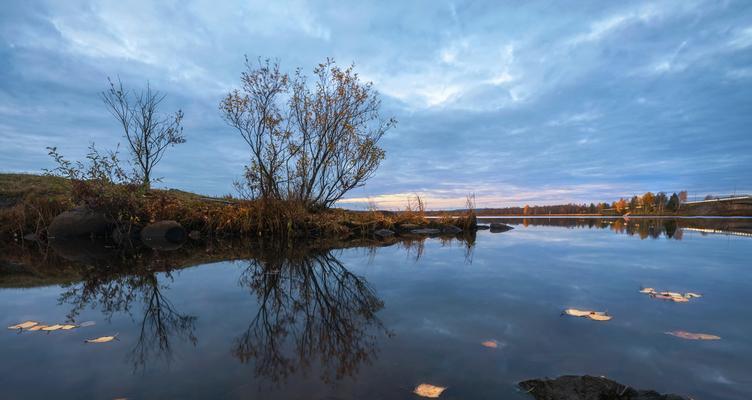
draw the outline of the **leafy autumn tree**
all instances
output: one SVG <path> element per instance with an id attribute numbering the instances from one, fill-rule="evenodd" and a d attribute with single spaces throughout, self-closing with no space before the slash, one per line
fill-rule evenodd
<path id="1" fill-rule="evenodd" d="M 529 205 L 525 205 L 523 209 L 523 213 L 524 215 L 528 215 L 530 212 L 530 207 Z"/>
<path id="2" fill-rule="evenodd" d="M 678 211 L 680 203 L 680 197 L 675 193 L 673 193 L 669 199 L 667 205 L 667 210 L 674 212 Z"/>
<path id="3" fill-rule="evenodd" d="M 140 179 L 147 190 L 153 181 L 152 175 L 153 169 L 162 159 L 168 147 L 186 142 L 183 135 L 182 120 L 184 116 L 181 110 L 169 115 L 163 115 L 158 111 L 166 95 L 158 91 L 153 91 L 148 83 L 145 90 L 138 92 L 125 90 L 119 78 L 116 84 L 109 79 L 110 88 L 101 93 L 101 97 L 110 112 L 121 125 Z"/>
<path id="4" fill-rule="evenodd" d="M 242 88 L 231 92 L 220 102 L 220 110 L 225 121 L 238 131 L 250 149 L 251 160 L 245 171 L 245 184 L 251 197 L 300 202 L 310 209 L 329 208 L 351 189 L 361 186 L 373 175 L 384 156 L 384 150 L 378 144 L 383 135 L 397 123 L 393 118 L 383 119 L 380 115 L 380 100 L 371 83 L 362 83 L 353 66 L 342 69 L 330 58 L 314 68 L 312 84 L 299 68 L 292 76 L 280 71 L 278 63 L 265 60 L 253 63 L 246 60 L 246 71 L 241 74 Z"/>
<path id="5" fill-rule="evenodd" d="M 644 212 L 647 213 L 651 212 L 654 205 L 655 198 L 654 194 L 650 192 L 646 192 L 641 198 L 641 203 L 643 207 Z"/>
<path id="6" fill-rule="evenodd" d="M 629 208 L 632 213 L 637 212 L 637 210 L 639 206 L 639 200 L 638 196 L 633 196 L 630 200 L 629 204 Z"/>
<path id="7" fill-rule="evenodd" d="M 626 200 L 622 198 L 621 197 L 618 201 L 614 202 L 614 206 L 613 207 L 616 211 L 617 213 L 622 214 L 627 210 L 628 204 Z"/>

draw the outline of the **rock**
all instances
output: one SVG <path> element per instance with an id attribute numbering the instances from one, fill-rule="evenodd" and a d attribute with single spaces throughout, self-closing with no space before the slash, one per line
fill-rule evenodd
<path id="1" fill-rule="evenodd" d="M 420 229 L 414 229 L 410 231 L 411 233 L 416 234 L 427 234 L 425 235 L 437 234 L 441 233 L 441 229 L 429 228 L 422 228 Z"/>
<path id="2" fill-rule="evenodd" d="M 106 237 L 111 231 L 113 224 L 103 213 L 93 211 L 87 208 L 82 206 L 64 212 L 55 217 L 47 228 L 47 235 L 48 239 L 65 239 L 87 237 Z"/>
<path id="3" fill-rule="evenodd" d="M 488 225 L 477 225 L 476 228 L 478 230 L 486 230 L 490 229 L 490 226 Z"/>
<path id="4" fill-rule="evenodd" d="M 39 237 L 34 233 L 30 233 L 23 236 L 23 240 L 25 241 L 36 242 L 40 241 Z"/>
<path id="5" fill-rule="evenodd" d="M 407 232 L 411 231 L 415 229 L 419 229 L 421 225 L 406 223 L 408 224 L 402 224 L 397 227 L 398 231 Z"/>
<path id="6" fill-rule="evenodd" d="M 663 395 L 651 390 L 638 390 L 621 384 L 603 377 L 586 376 L 562 376 L 553 380 L 547 379 L 535 379 L 524 381 L 519 383 L 520 388 L 527 392 L 537 400 L 601 400 L 605 399 L 614 400 L 689 400 L 684 397 L 672 394 Z"/>
<path id="7" fill-rule="evenodd" d="M 201 232 L 197 230 L 192 230 L 188 235 L 189 238 L 193 240 L 197 241 L 201 239 Z"/>
<path id="8" fill-rule="evenodd" d="M 374 232 L 374 236 L 375 235 L 382 238 L 390 237 L 394 235 L 396 233 L 395 232 L 388 229 L 379 229 Z"/>
<path id="9" fill-rule="evenodd" d="M 146 226 L 141 230 L 140 235 L 141 241 L 150 248 L 161 250 L 173 250 L 179 248 L 186 239 L 187 236 L 184 228 L 176 221 L 167 220 L 153 223 Z"/>
<path id="10" fill-rule="evenodd" d="M 497 233 L 504 232 L 508 231 L 513 229 L 514 228 L 510 226 L 502 223 L 491 223 L 489 228 L 491 232 Z"/>
<path id="11" fill-rule="evenodd" d="M 461 232 L 464 231 L 460 228 L 456 226 L 452 225 L 441 226 L 441 232 L 444 233 L 456 234 Z"/>

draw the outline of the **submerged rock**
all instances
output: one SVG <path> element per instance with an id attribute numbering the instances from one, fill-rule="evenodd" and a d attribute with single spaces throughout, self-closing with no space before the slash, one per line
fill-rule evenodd
<path id="1" fill-rule="evenodd" d="M 456 234 L 461 232 L 464 231 L 460 228 L 456 226 L 452 225 L 441 226 L 441 232 L 444 233 Z"/>
<path id="2" fill-rule="evenodd" d="M 508 231 L 513 229 L 513 227 L 503 223 L 491 223 L 489 228 L 491 232 L 497 233 L 504 232 Z"/>
<path id="3" fill-rule="evenodd" d="M 440 229 L 432 228 L 424 228 L 420 229 L 414 229 L 410 231 L 411 233 L 416 234 L 424 234 L 429 235 L 434 234 L 438 234 L 442 232 Z"/>
<path id="4" fill-rule="evenodd" d="M 81 206 L 62 213 L 55 217 L 47 228 L 47 235 L 48 239 L 68 239 L 86 237 L 106 237 L 111 231 L 113 223 L 102 213 L 93 211 L 85 207 Z"/>
<path id="5" fill-rule="evenodd" d="M 476 228 L 478 230 L 486 230 L 490 229 L 490 226 L 488 225 L 477 225 Z"/>
<path id="6" fill-rule="evenodd" d="M 395 232 L 388 229 L 381 229 L 374 231 L 374 235 L 384 238 L 393 236 L 395 233 Z"/>
<path id="7" fill-rule="evenodd" d="M 397 226 L 398 231 L 404 232 L 408 232 L 413 230 L 415 229 L 419 229 L 421 225 L 407 223 L 406 224 L 402 224 Z"/>
<path id="8" fill-rule="evenodd" d="M 519 386 L 537 400 L 689 400 L 687 398 L 673 394 L 663 394 L 650 390 L 638 390 L 603 377 L 586 376 L 564 376 L 554 379 L 533 379 L 520 382 Z"/>
<path id="9" fill-rule="evenodd" d="M 141 241 L 150 248 L 162 250 L 173 250 L 179 248 L 187 238 L 185 229 L 176 221 L 167 220 L 153 223 L 146 226 L 141 230 L 140 235 Z"/>

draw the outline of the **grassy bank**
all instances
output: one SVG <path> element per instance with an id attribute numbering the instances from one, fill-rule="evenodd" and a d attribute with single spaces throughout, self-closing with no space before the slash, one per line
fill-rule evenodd
<path id="1" fill-rule="evenodd" d="M 17 241 L 30 234 L 44 238 L 46 228 L 55 216 L 66 210 L 83 203 L 117 221 L 137 229 L 151 222 L 163 220 L 176 220 L 189 231 L 199 231 L 205 237 L 273 237 L 294 238 L 327 237 L 343 238 L 368 235 L 379 229 L 389 229 L 397 231 L 406 226 L 435 227 L 451 224 L 466 229 L 475 221 L 471 218 L 427 220 L 423 210 L 407 210 L 399 212 L 374 211 L 360 212 L 341 209 L 328 209 L 313 213 L 299 204 L 288 202 L 248 201 L 225 198 L 213 198 L 176 190 L 141 190 L 113 185 L 89 187 L 86 183 L 71 181 L 58 177 L 18 174 L 0 174 L 0 237 L 2 241 Z"/>

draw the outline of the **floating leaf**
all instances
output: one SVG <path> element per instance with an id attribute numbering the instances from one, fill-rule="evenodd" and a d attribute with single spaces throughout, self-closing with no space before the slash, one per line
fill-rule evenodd
<path id="1" fill-rule="evenodd" d="M 109 342 L 113 340 L 115 340 L 117 335 L 113 335 L 115 336 L 106 336 L 100 337 L 93 339 L 88 339 L 84 342 L 89 343 L 104 343 Z"/>
<path id="2" fill-rule="evenodd" d="M 10 326 L 9 325 L 8 329 L 16 329 L 14 330 L 26 329 L 30 328 L 39 324 L 38 322 L 32 321 L 26 321 L 16 325 Z"/>
<path id="3" fill-rule="evenodd" d="M 612 319 L 612 316 L 606 315 L 608 314 L 597 312 L 597 314 L 596 312 L 589 314 L 587 317 L 593 320 L 600 321 L 608 321 Z"/>
<path id="4" fill-rule="evenodd" d="M 64 325 L 62 325 L 61 329 L 65 330 L 69 330 L 73 329 L 77 327 L 76 325 L 68 324 Z"/>
<path id="5" fill-rule="evenodd" d="M 565 308 L 564 313 L 571 316 L 579 317 L 583 317 L 587 316 L 590 312 L 591 311 L 584 311 L 576 309 L 566 309 Z"/>
<path id="6" fill-rule="evenodd" d="M 688 299 L 682 296 L 678 296 L 678 297 L 665 294 L 660 293 L 662 294 L 658 294 L 651 296 L 654 298 L 676 302 L 684 303 L 689 301 Z"/>
<path id="7" fill-rule="evenodd" d="M 444 387 L 441 387 L 423 383 L 419 385 L 414 389 L 413 393 L 417 394 L 418 396 L 430 398 L 437 398 L 448 388 Z"/>
<path id="8" fill-rule="evenodd" d="M 689 340 L 719 340 L 722 338 L 716 335 L 700 333 L 695 333 L 684 331 L 672 331 L 670 332 L 665 332 L 666 334 Z"/>
<path id="9" fill-rule="evenodd" d="M 494 340 L 489 340 L 481 343 L 482 346 L 489 348 L 498 348 L 498 342 Z"/>
<path id="10" fill-rule="evenodd" d="M 43 329 L 49 326 L 45 325 L 36 325 L 28 329 L 28 331 L 38 331 Z"/>
<path id="11" fill-rule="evenodd" d="M 55 331 L 63 328 L 63 325 L 58 324 L 54 324 L 56 325 L 47 326 L 41 329 L 41 330 L 46 331 Z"/>
<path id="12" fill-rule="evenodd" d="M 690 292 L 683 294 L 677 292 L 665 291 L 657 291 L 653 288 L 644 288 L 640 290 L 640 293 L 645 294 L 657 299 L 666 300 L 683 303 L 688 301 L 693 298 L 698 298 L 703 296 L 696 293 Z"/>
<path id="13" fill-rule="evenodd" d="M 607 321 L 612 319 L 612 316 L 609 316 L 607 313 L 587 310 L 583 310 L 573 309 L 564 309 L 564 314 L 577 317 L 585 317 L 593 320 L 600 321 Z"/>

